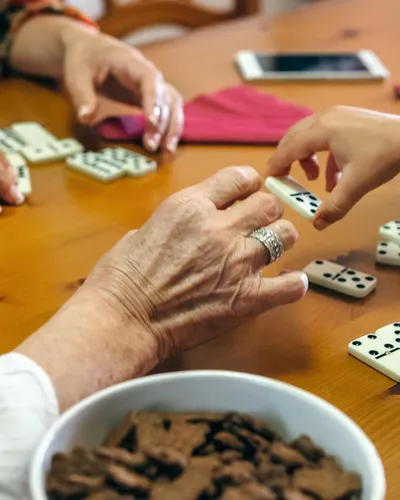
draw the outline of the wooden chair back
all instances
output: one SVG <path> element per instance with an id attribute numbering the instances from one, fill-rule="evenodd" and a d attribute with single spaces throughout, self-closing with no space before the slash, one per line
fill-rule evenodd
<path id="1" fill-rule="evenodd" d="M 189 28 L 196 28 L 256 13 L 259 11 L 260 0 L 235 0 L 232 9 L 225 11 L 212 9 L 196 4 L 190 0 L 137 0 L 126 3 L 120 3 L 115 0 L 106 0 L 106 12 L 99 22 L 102 31 L 118 38 L 126 36 L 138 29 L 158 24 L 177 24 Z"/>

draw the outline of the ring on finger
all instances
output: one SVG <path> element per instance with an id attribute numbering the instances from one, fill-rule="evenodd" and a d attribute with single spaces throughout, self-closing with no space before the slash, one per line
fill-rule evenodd
<path id="1" fill-rule="evenodd" d="M 267 250 L 269 255 L 268 260 L 266 264 L 267 265 L 275 261 L 281 257 L 284 251 L 284 247 L 281 239 L 277 233 L 267 227 L 261 227 L 249 233 L 248 237 L 251 237 L 261 242 Z"/>

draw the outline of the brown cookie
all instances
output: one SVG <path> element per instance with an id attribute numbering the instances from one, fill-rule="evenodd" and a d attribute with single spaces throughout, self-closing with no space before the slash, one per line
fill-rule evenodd
<path id="1" fill-rule="evenodd" d="M 344 471 L 329 465 L 319 468 L 303 468 L 296 471 L 294 475 L 293 487 L 312 496 L 326 500 L 338 500 L 351 498 L 361 492 L 361 483 L 360 478 L 357 474 L 344 472 Z"/>
<path id="2" fill-rule="evenodd" d="M 322 459 L 325 455 L 324 451 L 321 447 L 317 446 L 311 438 L 305 435 L 302 435 L 291 443 L 292 447 L 293 447 L 302 453 L 307 459 L 312 461 L 317 462 Z"/>

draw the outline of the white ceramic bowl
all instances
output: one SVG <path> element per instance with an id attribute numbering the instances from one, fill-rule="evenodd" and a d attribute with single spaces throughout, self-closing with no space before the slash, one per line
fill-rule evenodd
<path id="1" fill-rule="evenodd" d="M 54 452 L 64 451 L 75 445 L 92 447 L 100 444 L 111 429 L 119 424 L 129 410 L 206 411 L 235 411 L 248 413 L 263 418 L 286 439 L 293 439 L 303 433 L 308 434 L 329 453 L 338 458 L 346 469 L 354 470 L 361 474 L 363 482 L 362 500 L 385 500 L 385 478 L 382 463 L 373 444 L 358 426 L 343 413 L 328 403 L 309 393 L 287 384 L 272 379 L 241 373 L 222 371 L 191 371 L 150 376 L 118 385 L 91 396 L 64 413 L 47 434 L 38 448 L 31 467 L 30 483 L 32 500 L 47 500 L 45 492 L 45 476 Z"/>

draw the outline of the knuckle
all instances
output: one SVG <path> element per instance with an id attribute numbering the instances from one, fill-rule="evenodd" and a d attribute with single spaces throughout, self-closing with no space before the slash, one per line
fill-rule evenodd
<path id="1" fill-rule="evenodd" d="M 319 126 L 323 126 L 328 131 L 334 130 L 343 123 L 343 114 L 348 111 L 348 107 L 341 105 L 336 105 L 330 107 L 319 115 L 318 124 Z"/>
<path id="2" fill-rule="evenodd" d="M 223 172 L 227 177 L 227 182 L 231 184 L 237 191 L 240 195 L 244 194 L 248 189 L 249 185 L 255 184 L 260 185 L 261 183 L 261 178 L 257 171 L 251 167 L 247 166 L 236 166 L 232 167 L 227 167 Z"/>
<path id="3" fill-rule="evenodd" d="M 281 201 L 274 195 L 259 191 L 251 195 L 251 209 L 253 213 L 257 215 L 262 225 L 267 225 L 272 222 L 275 221 L 281 217 L 283 213 L 283 205 Z"/>
<path id="4" fill-rule="evenodd" d="M 281 219 L 276 222 L 276 231 L 280 237 L 284 245 L 285 249 L 291 248 L 297 242 L 299 235 L 297 230 L 293 223 L 284 219 Z"/>

